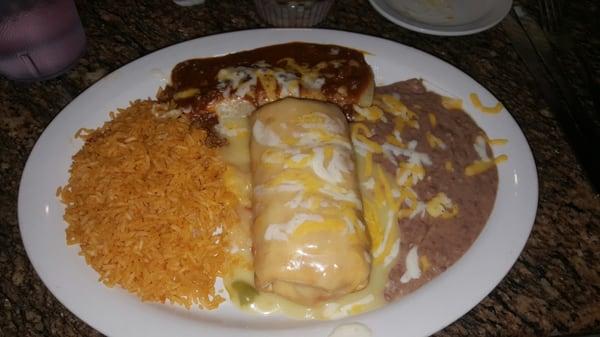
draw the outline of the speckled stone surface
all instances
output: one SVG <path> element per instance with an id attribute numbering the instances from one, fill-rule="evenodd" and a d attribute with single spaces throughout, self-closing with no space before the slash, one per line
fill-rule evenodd
<path id="1" fill-rule="evenodd" d="M 509 42 L 502 25 L 476 35 L 450 38 L 423 35 L 405 30 L 387 21 L 373 10 L 367 1 L 339 0 L 320 27 L 348 30 L 379 36 L 416 47 L 443 59 L 460 68 L 495 94 L 514 116 L 530 142 L 538 167 L 540 188 L 538 212 L 532 233 L 523 252 L 513 268 L 499 285 L 478 305 L 461 318 L 435 336 L 541 336 L 577 333 L 600 329 L 600 197 L 594 193 L 573 156 L 555 119 L 537 90 L 533 79 Z M 102 336 L 73 315 L 52 296 L 37 276 L 26 255 L 18 229 L 17 198 L 20 176 L 31 149 L 44 128 L 61 109 L 86 88 L 106 74 L 135 59 L 162 47 L 210 34 L 266 26 L 259 20 L 251 1 L 227 1 L 207 0 L 205 5 L 188 8 L 178 7 L 170 1 L 129 0 L 119 1 L 77 1 L 88 40 L 87 52 L 74 68 L 58 78 L 40 83 L 16 83 L 0 78 L 0 336 Z M 600 78 L 600 35 L 597 22 L 599 2 L 591 1 L 571 1 L 564 23 L 574 39 L 586 52 L 596 81 Z"/>

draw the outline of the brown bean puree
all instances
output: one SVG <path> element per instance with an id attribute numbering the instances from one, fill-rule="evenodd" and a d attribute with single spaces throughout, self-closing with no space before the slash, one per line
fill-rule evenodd
<path id="1" fill-rule="evenodd" d="M 419 129 L 407 127 L 403 129 L 402 139 L 406 141 L 414 140 L 418 142 L 417 151 L 427 153 L 431 159 L 432 165 L 426 167 L 426 177 L 414 186 L 415 191 L 423 200 L 429 200 L 440 192 L 445 193 L 460 209 L 455 217 L 447 219 L 428 216 L 416 216 L 411 219 L 399 219 L 399 224 L 401 242 L 398 263 L 391 270 L 385 295 L 388 300 L 402 296 L 415 290 L 444 271 L 457 261 L 470 247 L 478 236 L 487 221 L 495 201 L 498 182 L 498 174 L 495 166 L 479 174 L 471 176 L 465 176 L 465 168 L 473 163 L 481 159 L 474 146 L 477 137 L 481 136 L 487 139 L 483 130 L 461 109 L 446 108 L 442 103 L 443 97 L 436 93 L 426 90 L 421 80 L 413 79 L 386 86 L 376 88 L 376 95 L 395 94 L 406 107 L 417 114 Z M 406 257 L 410 249 L 418 245 L 419 265 L 422 273 L 420 277 L 404 283 L 399 280 L 406 271 Z M 390 123 L 377 121 L 375 134 L 381 137 L 390 132 Z M 431 133 L 445 144 L 445 149 L 438 147 L 432 148 L 426 137 L 427 133 Z M 379 156 L 373 160 L 380 161 L 392 176 L 397 168 L 386 158 Z M 492 158 L 492 152 L 486 141 L 485 148 L 486 155 Z"/>

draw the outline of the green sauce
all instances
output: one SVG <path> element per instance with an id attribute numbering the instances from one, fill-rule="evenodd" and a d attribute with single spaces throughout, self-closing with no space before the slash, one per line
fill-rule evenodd
<path id="1" fill-rule="evenodd" d="M 237 280 L 232 283 L 232 287 L 235 292 L 239 302 L 240 306 L 246 306 L 250 304 L 254 303 L 255 299 L 258 294 L 257 290 L 252 286 L 246 282 L 239 280 Z"/>

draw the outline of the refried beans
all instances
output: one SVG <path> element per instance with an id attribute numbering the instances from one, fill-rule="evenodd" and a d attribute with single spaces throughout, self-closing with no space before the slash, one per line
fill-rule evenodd
<path id="1" fill-rule="evenodd" d="M 398 262 L 391 270 L 385 293 L 386 300 L 395 299 L 413 291 L 429 281 L 450 267 L 468 250 L 483 228 L 494 205 L 498 183 L 498 174 L 495 166 L 485 172 L 472 176 L 465 176 L 464 168 L 481 158 L 473 146 L 478 136 L 486 138 L 484 132 L 463 109 L 446 109 L 442 103 L 443 97 L 436 93 L 426 90 L 421 80 L 413 79 L 376 88 L 376 95 L 393 94 L 409 109 L 417 113 L 419 128 L 405 128 L 402 133 L 402 138 L 407 141 L 416 140 L 418 144 L 415 150 L 429 154 L 432 164 L 426 168 L 426 177 L 414 186 L 415 192 L 423 199 L 430 199 L 440 192 L 445 193 L 461 209 L 456 216 L 448 219 L 436 218 L 426 215 L 398 220 L 401 242 Z M 402 283 L 401 279 L 407 270 L 406 258 L 412 247 L 417 247 L 421 271 L 421 276 Z M 382 142 L 385 135 L 393 131 L 393 126 L 380 120 L 374 122 L 375 138 L 381 137 Z M 445 145 L 445 149 L 429 147 L 426 137 L 427 132 L 434 133 Z M 380 155 L 376 158 L 391 175 L 395 175 L 396 165 Z M 488 156 L 492 158 L 492 151 L 486 142 L 485 149 Z M 431 123 L 430 114 L 435 114 L 435 122 Z M 446 162 L 451 162 L 451 170 Z M 423 256 L 427 262 L 423 263 Z"/>

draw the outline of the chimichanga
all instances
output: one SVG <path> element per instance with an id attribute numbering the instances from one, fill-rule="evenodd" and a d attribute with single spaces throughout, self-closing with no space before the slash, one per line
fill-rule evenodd
<path id="1" fill-rule="evenodd" d="M 312 100 L 287 98 L 266 105 L 255 111 L 251 118 L 252 133 L 250 150 L 252 167 L 254 223 L 252 229 L 255 275 L 255 282 L 257 289 L 276 293 L 296 302 L 309 305 L 362 289 L 368 284 L 370 269 L 369 241 L 362 217 L 362 205 L 355 173 L 348 124 L 341 110 L 336 105 Z"/>

